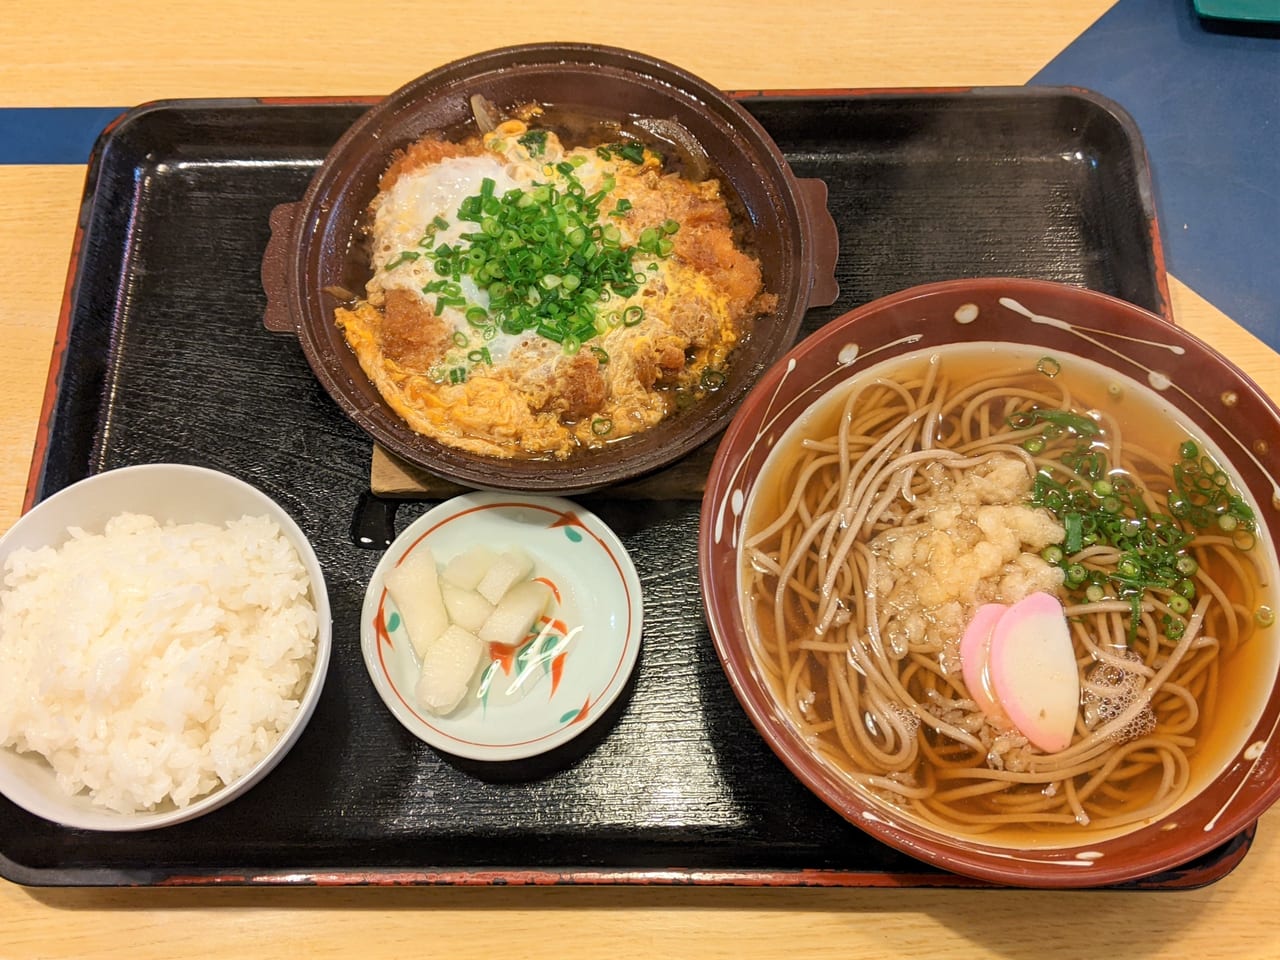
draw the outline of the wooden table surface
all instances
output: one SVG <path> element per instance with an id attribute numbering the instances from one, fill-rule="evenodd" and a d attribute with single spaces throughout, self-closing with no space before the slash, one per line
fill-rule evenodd
<path id="1" fill-rule="evenodd" d="M 1280 957 L 1280 811 L 1264 816 L 1252 851 L 1230 876 L 1200 891 L 1161 893 L 903 890 L 655 888 L 31 889 L 0 881 L 0 958 L 343 957 L 484 955 L 523 957 L 785 956 L 859 958 L 929 955 L 952 958 Z M 1021 85 L 1109 8 L 1108 0 L 912 0 L 792 0 L 554 3 L 507 0 L 400 3 L 274 2 L 7 2 L 0 6 L 0 107 L 130 105 L 160 98 L 382 94 L 438 64 L 483 49 L 531 40 L 582 40 L 628 46 L 678 63 L 724 89 Z M 0 166 L 0 259 L 7 277 L 0 294 L 0 531 L 20 513 L 85 170 L 81 165 Z M 1175 320 L 1213 343 L 1280 398 L 1280 357 L 1172 276 Z"/>

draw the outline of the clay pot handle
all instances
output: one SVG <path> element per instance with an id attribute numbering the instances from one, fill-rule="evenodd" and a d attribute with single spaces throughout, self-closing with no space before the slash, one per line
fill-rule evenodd
<path id="1" fill-rule="evenodd" d="M 286 281 L 288 262 L 292 246 L 290 241 L 295 217 L 300 201 L 275 205 L 269 217 L 271 235 L 263 255 L 261 269 L 261 282 L 267 298 L 263 321 L 268 330 L 279 333 L 297 333 L 297 319 L 289 311 Z"/>
<path id="2" fill-rule="evenodd" d="M 839 252 L 839 236 L 835 222 L 827 206 L 828 188 L 823 180 L 808 178 L 797 178 L 797 185 L 800 198 L 806 212 L 812 250 L 810 288 L 807 306 L 811 308 L 832 305 L 839 297 L 839 286 L 835 276 L 835 269 Z"/>

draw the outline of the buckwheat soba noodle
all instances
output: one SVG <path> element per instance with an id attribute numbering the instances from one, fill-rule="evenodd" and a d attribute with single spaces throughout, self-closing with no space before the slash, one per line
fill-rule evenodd
<path id="1" fill-rule="evenodd" d="M 1261 631 L 1271 625 L 1271 565 L 1253 509 L 1204 443 L 1188 435 L 1148 391 L 1082 360 L 1027 355 L 1013 366 L 962 348 L 904 358 L 854 378 L 808 411 L 774 450 L 750 498 L 741 549 L 743 612 L 757 663 L 800 734 L 855 784 L 915 818 L 949 832 L 981 834 L 994 842 L 1078 842 L 1084 834 L 1148 821 L 1172 810 L 1197 782 L 1221 768 L 1253 723 L 1218 723 L 1224 713 L 1244 718 L 1259 710 L 1275 670 L 1275 655 Z M 1068 707 L 1057 734 L 1048 729 L 1055 703 Z"/>

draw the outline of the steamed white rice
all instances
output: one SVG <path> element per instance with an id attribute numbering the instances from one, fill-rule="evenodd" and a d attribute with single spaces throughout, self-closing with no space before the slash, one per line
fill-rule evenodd
<path id="1" fill-rule="evenodd" d="M 195 524 L 161 526 L 153 517 L 121 513 L 99 535 L 74 528 L 62 547 L 15 551 L 6 560 L 0 600 L 0 747 L 42 754 L 69 795 L 85 790 L 95 803 L 122 813 L 185 805 L 244 774 L 274 746 L 297 713 L 314 664 L 318 623 L 304 566 L 277 524 L 265 517 L 245 517 L 222 526 Z"/>

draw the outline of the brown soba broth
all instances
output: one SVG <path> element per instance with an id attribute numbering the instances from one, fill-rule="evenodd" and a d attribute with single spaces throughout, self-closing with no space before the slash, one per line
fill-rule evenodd
<path id="1" fill-rule="evenodd" d="M 1190 797 L 1244 747 L 1277 670 L 1271 611 L 1275 566 L 1269 539 L 1221 456 L 1183 427 L 1180 416 L 1151 390 L 1081 358 L 969 345 L 907 356 L 860 373 L 813 405 L 778 443 L 750 494 L 741 551 L 743 614 L 758 667 L 798 733 L 859 788 L 925 824 L 1003 845 L 1057 845 L 1151 821 Z M 1037 747 L 1007 701 L 968 687 L 961 641 L 982 604 L 1013 604 L 1031 593 L 1049 593 L 1061 603 L 1077 672 L 1078 704 L 1068 746 L 1050 751 Z"/>

